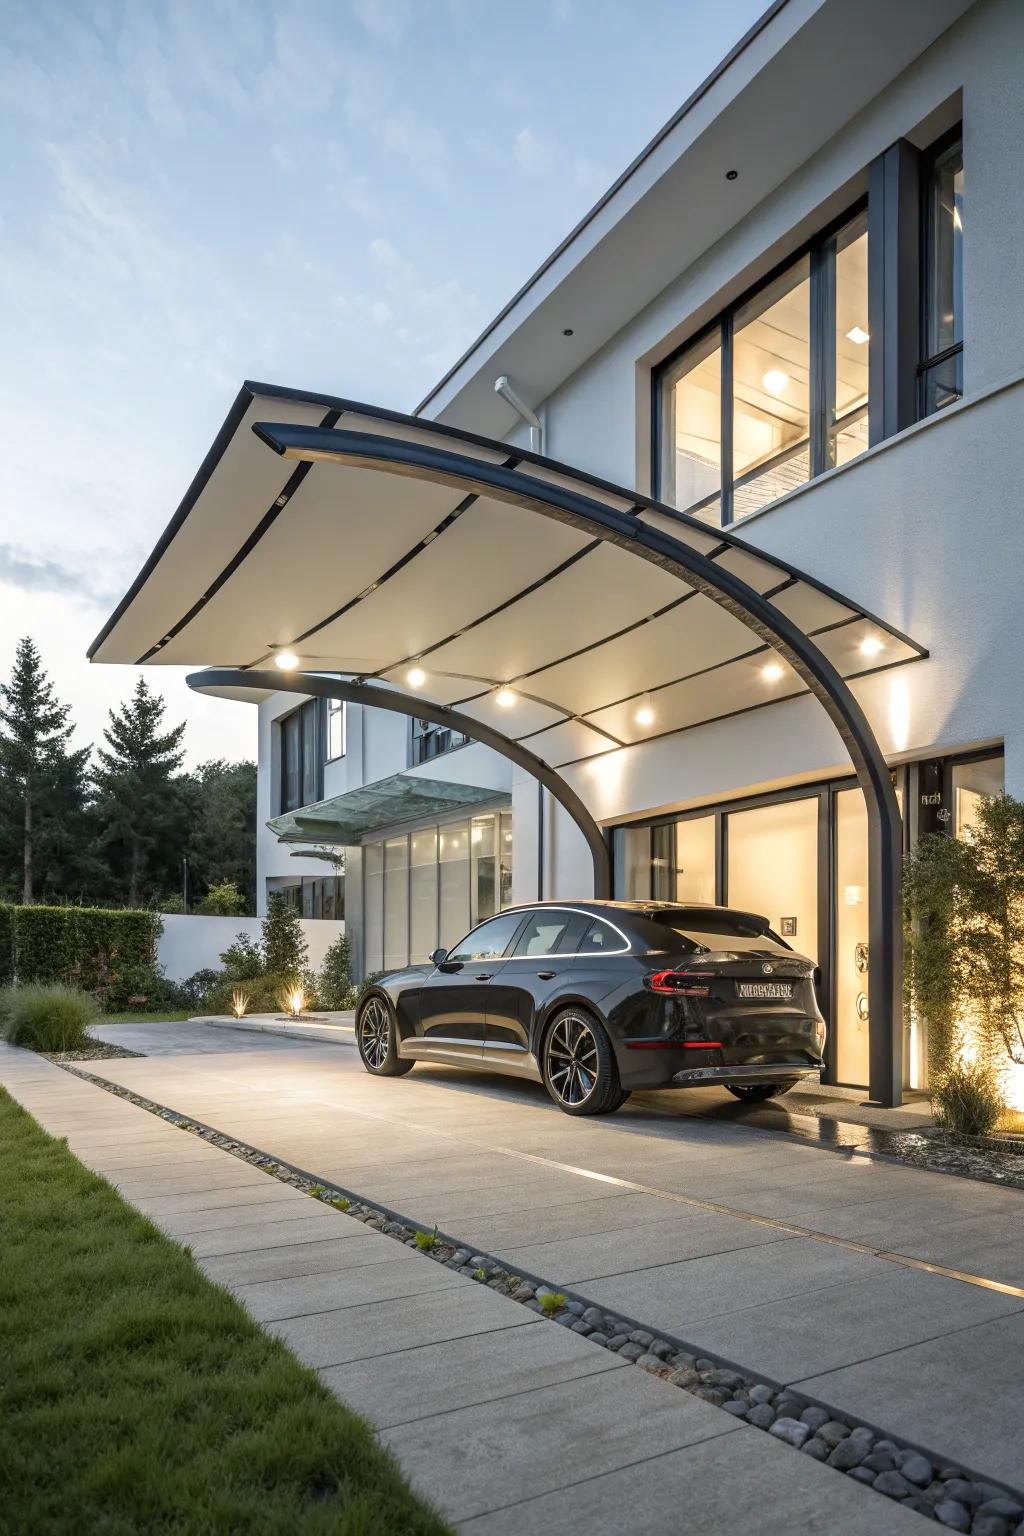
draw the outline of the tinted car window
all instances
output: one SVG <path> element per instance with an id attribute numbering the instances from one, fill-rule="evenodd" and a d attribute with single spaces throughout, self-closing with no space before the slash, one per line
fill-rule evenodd
<path id="1" fill-rule="evenodd" d="M 502 956 L 521 923 L 523 915 L 521 911 L 495 917 L 477 927 L 448 954 L 448 961 L 468 961 L 490 959 Z"/>
<path id="2" fill-rule="evenodd" d="M 569 912 L 548 910 L 533 912 L 512 953 L 518 956 L 540 956 L 553 954 L 561 945 L 562 940 L 573 919 L 573 914 Z"/>
<path id="3" fill-rule="evenodd" d="M 710 950 L 727 948 L 734 951 L 757 950 L 770 950 L 789 951 L 790 947 L 769 928 L 766 921 L 741 912 L 675 909 L 668 908 L 646 914 L 652 921 L 662 927 L 670 928 L 684 940 L 697 947 Z"/>
<path id="4" fill-rule="evenodd" d="M 600 920 L 593 920 L 585 931 L 579 943 L 579 953 L 593 954 L 622 952 L 626 947 L 622 936 Z"/>

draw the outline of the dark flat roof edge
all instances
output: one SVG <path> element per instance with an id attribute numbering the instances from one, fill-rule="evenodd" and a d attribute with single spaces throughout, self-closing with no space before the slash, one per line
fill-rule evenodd
<path id="1" fill-rule="evenodd" d="M 412 414 L 418 416 L 454 376 L 543 276 L 610 202 L 641 166 L 756 39 L 787 4 L 789 0 L 774 1 L 729 51 L 586 213 L 546 258 L 414 409 Z"/>

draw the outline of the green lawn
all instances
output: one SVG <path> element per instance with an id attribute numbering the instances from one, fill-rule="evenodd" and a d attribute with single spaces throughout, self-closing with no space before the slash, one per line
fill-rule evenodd
<path id="1" fill-rule="evenodd" d="M 113 1013 L 105 1013 L 96 1020 L 97 1025 L 134 1023 L 173 1022 L 186 1021 L 195 1014 L 197 1009 L 164 1009 L 160 1010 Z"/>
<path id="2" fill-rule="evenodd" d="M 300 1533 L 342 1533 L 346 1536 L 444 1536 L 446 1525 L 413 1497 L 391 1459 L 376 1444 L 368 1426 L 325 1391 L 316 1375 L 260 1329 L 226 1292 L 206 1281 L 184 1250 L 164 1237 L 0 1090 L 0 1526 L 4 1531 L 135 1536 L 139 1533 Z"/>

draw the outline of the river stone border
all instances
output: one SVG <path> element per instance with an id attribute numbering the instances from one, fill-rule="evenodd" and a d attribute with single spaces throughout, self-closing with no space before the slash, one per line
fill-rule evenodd
<path id="1" fill-rule="evenodd" d="M 531 1275 L 509 1271 L 491 1255 L 477 1252 L 435 1229 L 427 1230 L 388 1208 L 372 1204 L 334 1183 L 327 1183 L 252 1146 L 66 1061 L 62 1069 L 142 1108 L 377 1231 L 421 1252 L 424 1256 L 490 1288 L 681 1389 L 713 1405 L 950 1530 L 981 1536 L 1024 1536 L 1024 1496 L 976 1475 L 940 1456 L 906 1444 L 847 1415 L 699 1351 L 695 1347 L 548 1284 Z"/>

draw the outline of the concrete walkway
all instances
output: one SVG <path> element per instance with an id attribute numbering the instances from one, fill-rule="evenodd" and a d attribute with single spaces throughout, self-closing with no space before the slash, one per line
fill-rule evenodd
<path id="1" fill-rule="evenodd" d="M 191 1029 L 194 1055 L 97 1063 L 97 1071 L 454 1237 L 767 1377 L 1013 1486 L 1024 1484 L 1024 1453 L 1014 1430 L 1024 1414 L 1024 1383 L 1018 1365 L 1024 1341 L 1024 1197 L 1021 1192 L 823 1150 L 728 1124 L 673 1115 L 673 1094 L 638 1095 L 620 1114 L 601 1121 L 573 1120 L 557 1111 L 538 1088 L 505 1079 L 421 1066 L 402 1080 L 372 1080 L 353 1051 L 274 1041 L 238 1034 L 239 1049 L 227 1059 L 204 1054 L 211 1030 L 174 1025 L 177 1051 Z"/>
<path id="2" fill-rule="evenodd" d="M 712 1534 L 739 1520 L 764 1533 L 827 1529 L 856 1536 L 919 1530 L 919 1518 L 705 1403 L 627 1365 L 595 1345 L 398 1244 L 152 1115 L 30 1054 L 0 1044 L 0 1081 L 51 1134 L 67 1137 L 70 1149 L 172 1237 L 186 1244 L 211 1279 L 227 1287 L 347 1402 L 371 1419 L 416 1486 L 464 1531 L 495 1536 L 508 1532 L 677 1533 L 683 1507 L 688 1532 Z M 264 1077 L 264 1109 L 274 1113 L 272 1077 L 285 1066 L 280 1050 L 245 1053 L 216 1066 L 209 1053 L 172 1061 L 173 1039 L 167 1035 L 168 1056 L 148 1062 L 94 1063 L 98 1067 L 145 1067 L 151 1079 L 144 1091 L 181 1093 L 213 1068 L 253 1070 Z M 306 1051 L 284 1070 L 322 1070 Z"/>

